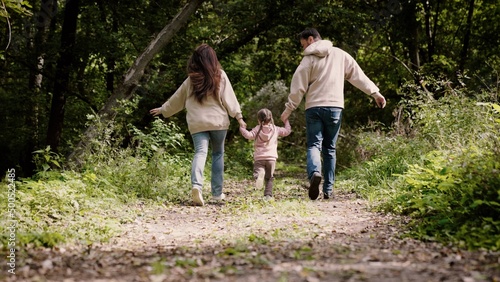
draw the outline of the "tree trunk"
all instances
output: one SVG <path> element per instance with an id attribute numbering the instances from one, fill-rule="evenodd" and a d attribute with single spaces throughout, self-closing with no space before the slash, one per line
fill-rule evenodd
<path id="1" fill-rule="evenodd" d="M 434 4 L 429 1 L 424 1 L 423 6 L 424 4 L 425 18 L 425 27 L 427 39 L 427 57 L 426 55 L 427 62 L 433 62 L 433 57 L 436 51 L 436 41 L 437 29 L 439 22 L 438 20 L 440 15 L 441 4 L 441 0 L 437 0 Z M 433 5 L 435 5 L 434 12 L 434 16 L 433 13 Z"/>
<path id="2" fill-rule="evenodd" d="M 31 175 L 35 168 L 33 163 L 31 160 L 32 152 L 39 148 L 40 144 L 40 112 L 41 90 L 43 78 L 42 74 L 44 66 L 44 62 L 46 54 L 46 44 L 48 36 L 48 30 L 54 17 L 57 12 L 57 0 L 42 0 L 40 10 L 34 17 L 36 32 L 34 36 L 34 40 L 30 41 L 27 48 L 33 52 L 30 58 L 34 65 L 30 68 L 30 72 L 28 86 L 32 94 L 28 102 L 28 106 L 30 109 L 30 114 L 26 116 L 26 124 L 31 133 L 27 141 L 26 147 L 23 153 L 28 161 L 21 165 L 26 171 L 28 175 Z"/>
<path id="3" fill-rule="evenodd" d="M 412 70 L 418 71 L 420 67 L 419 46 L 419 37 L 418 24 L 416 16 L 417 16 L 416 1 L 410 1 L 404 9 L 402 14 L 405 19 L 407 19 L 406 29 L 409 36 L 406 41 L 407 41 L 407 46 L 409 54 L 410 62 L 411 62 L 410 66 Z"/>
<path id="4" fill-rule="evenodd" d="M 133 95 L 138 83 L 141 78 L 146 67 L 154 57 L 164 46 L 168 44 L 178 30 L 185 25 L 191 16 L 205 0 L 190 0 L 183 8 L 171 21 L 168 25 L 163 28 L 160 32 L 150 43 L 142 54 L 140 54 L 133 64 L 123 76 L 121 84 L 117 86 L 101 110 L 98 112 L 99 122 L 106 124 L 116 116 L 116 112 L 115 108 L 119 106 L 119 100 L 129 100 Z M 90 125 L 84 133 L 80 141 L 72 152 L 68 157 L 68 161 L 73 163 L 77 166 L 81 166 L 83 162 L 82 158 L 86 148 L 89 143 L 98 133 L 95 125 Z"/>
<path id="5" fill-rule="evenodd" d="M 57 63 L 56 74 L 51 106 L 47 136 L 47 145 L 49 145 L 53 151 L 57 152 L 60 142 L 62 133 L 65 107 L 66 99 L 68 91 L 69 80 L 74 57 L 73 53 L 76 37 L 77 22 L 79 13 L 80 0 L 67 0 L 65 6 L 64 21 L 61 34 L 61 47 L 60 56 Z"/>
<path id="6" fill-rule="evenodd" d="M 116 60 L 115 56 L 116 48 L 113 44 L 105 53 L 105 57 L 107 70 L 105 75 L 106 89 L 110 94 L 114 91 L 115 79 L 115 74 Z M 100 12 L 101 12 L 100 17 L 102 22 L 104 23 L 108 22 L 108 13 L 111 18 L 111 26 L 110 28 L 112 33 L 116 34 L 118 31 L 118 16 L 116 10 L 120 8 L 117 3 L 107 3 L 111 7 L 111 11 L 107 11 L 104 4 L 101 0 L 98 4 Z"/>
<path id="7" fill-rule="evenodd" d="M 442 0 L 438 0 L 436 4 L 435 14 L 433 23 L 433 27 L 431 43 L 432 49 L 430 50 L 431 54 L 429 55 L 433 56 L 435 54 L 436 50 L 436 42 L 437 32 L 439 24 L 439 19 L 441 12 L 441 4 Z"/>
<path id="8" fill-rule="evenodd" d="M 463 73 L 467 59 L 467 55 L 469 47 L 470 42 L 470 38 L 473 22 L 473 16 L 474 10 L 475 0 L 470 0 L 469 3 L 467 21 L 466 29 L 463 42 L 462 49 L 460 55 L 459 71 Z"/>

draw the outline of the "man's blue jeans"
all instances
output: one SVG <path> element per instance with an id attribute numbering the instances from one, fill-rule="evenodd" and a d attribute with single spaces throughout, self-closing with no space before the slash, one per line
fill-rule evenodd
<path id="1" fill-rule="evenodd" d="M 224 146 L 227 130 L 217 130 L 215 131 L 206 131 L 193 134 L 192 135 L 195 151 L 192 163 L 191 178 L 192 187 L 195 188 L 202 189 L 204 180 L 203 174 L 208 152 L 209 141 L 211 142 L 212 150 L 211 181 L 211 192 L 213 196 L 221 196 L 223 185 L 224 161 Z"/>
<path id="2" fill-rule="evenodd" d="M 335 179 L 336 153 L 336 144 L 340 130 L 342 113 L 342 108 L 332 107 L 314 107 L 306 110 L 306 123 L 307 145 L 307 173 L 310 180 L 314 172 L 318 172 L 322 174 L 324 179 L 323 186 L 323 191 L 326 195 L 332 192 Z"/>

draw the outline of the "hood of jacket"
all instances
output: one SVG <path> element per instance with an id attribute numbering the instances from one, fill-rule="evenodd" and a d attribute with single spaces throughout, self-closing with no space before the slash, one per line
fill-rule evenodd
<path id="1" fill-rule="evenodd" d="M 314 55 L 320 57 L 324 57 L 328 55 L 333 45 L 331 41 L 325 40 L 320 40 L 313 43 L 307 47 L 304 51 L 304 56 L 309 55 Z"/>
<path id="2" fill-rule="evenodd" d="M 262 125 L 262 127 L 257 137 L 258 138 L 263 141 L 269 141 L 276 132 L 276 131 L 273 125 L 269 124 L 267 125 Z"/>

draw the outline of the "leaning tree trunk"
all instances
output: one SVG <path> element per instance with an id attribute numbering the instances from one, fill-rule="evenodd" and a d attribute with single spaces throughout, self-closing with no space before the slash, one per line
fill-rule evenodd
<path id="1" fill-rule="evenodd" d="M 116 88 L 103 107 L 98 113 L 99 121 L 105 124 L 115 118 L 116 112 L 115 108 L 119 107 L 119 101 L 130 99 L 133 95 L 139 81 L 143 75 L 144 70 L 157 53 L 167 44 L 168 44 L 178 30 L 185 25 L 190 17 L 205 0 L 190 0 L 183 8 L 171 21 L 168 25 L 164 27 L 158 35 L 152 40 L 143 53 L 139 56 L 128 70 L 123 77 L 122 83 Z M 72 152 L 68 157 L 68 161 L 78 166 L 82 165 L 83 161 L 82 157 L 89 142 L 95 138 L 98 134 L 96 125 L 90 125 L 84 133 L 80 141 Z"/>

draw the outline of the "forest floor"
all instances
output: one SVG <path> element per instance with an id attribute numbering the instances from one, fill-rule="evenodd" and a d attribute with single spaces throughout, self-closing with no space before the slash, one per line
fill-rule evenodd
<path id="1" fill-rule="evenodd" d="M 241 201 L 252 183 L 243 181 L 226 181 L 227 202 L 223 205 L 207 201 L 204 207 L 195 207 L 188 203 L 172 206 L 155 206 L 140 205 L 130 206 L 130 210 L 140 210 L 133 218 L 123 224 L 121 233 L 104 243 L 88 245 L 68 244 L 48 249 L 28 248 L 20 258 L 15 275 L 8 275 L 5 281 L 244 281 L 441 281 L 500 281 L 499 254 L 485 251 L 465 251 L 455 247 L 420 241 L 402 237 L 405 219 L 370 211 L 368 202 L 351 193 L 338 193 L 335 199 L 311 201 L 307 199 L 307 190 L 303 189 L 297 199 L 288 204 L 277 196 L 274 201 Z"/>

